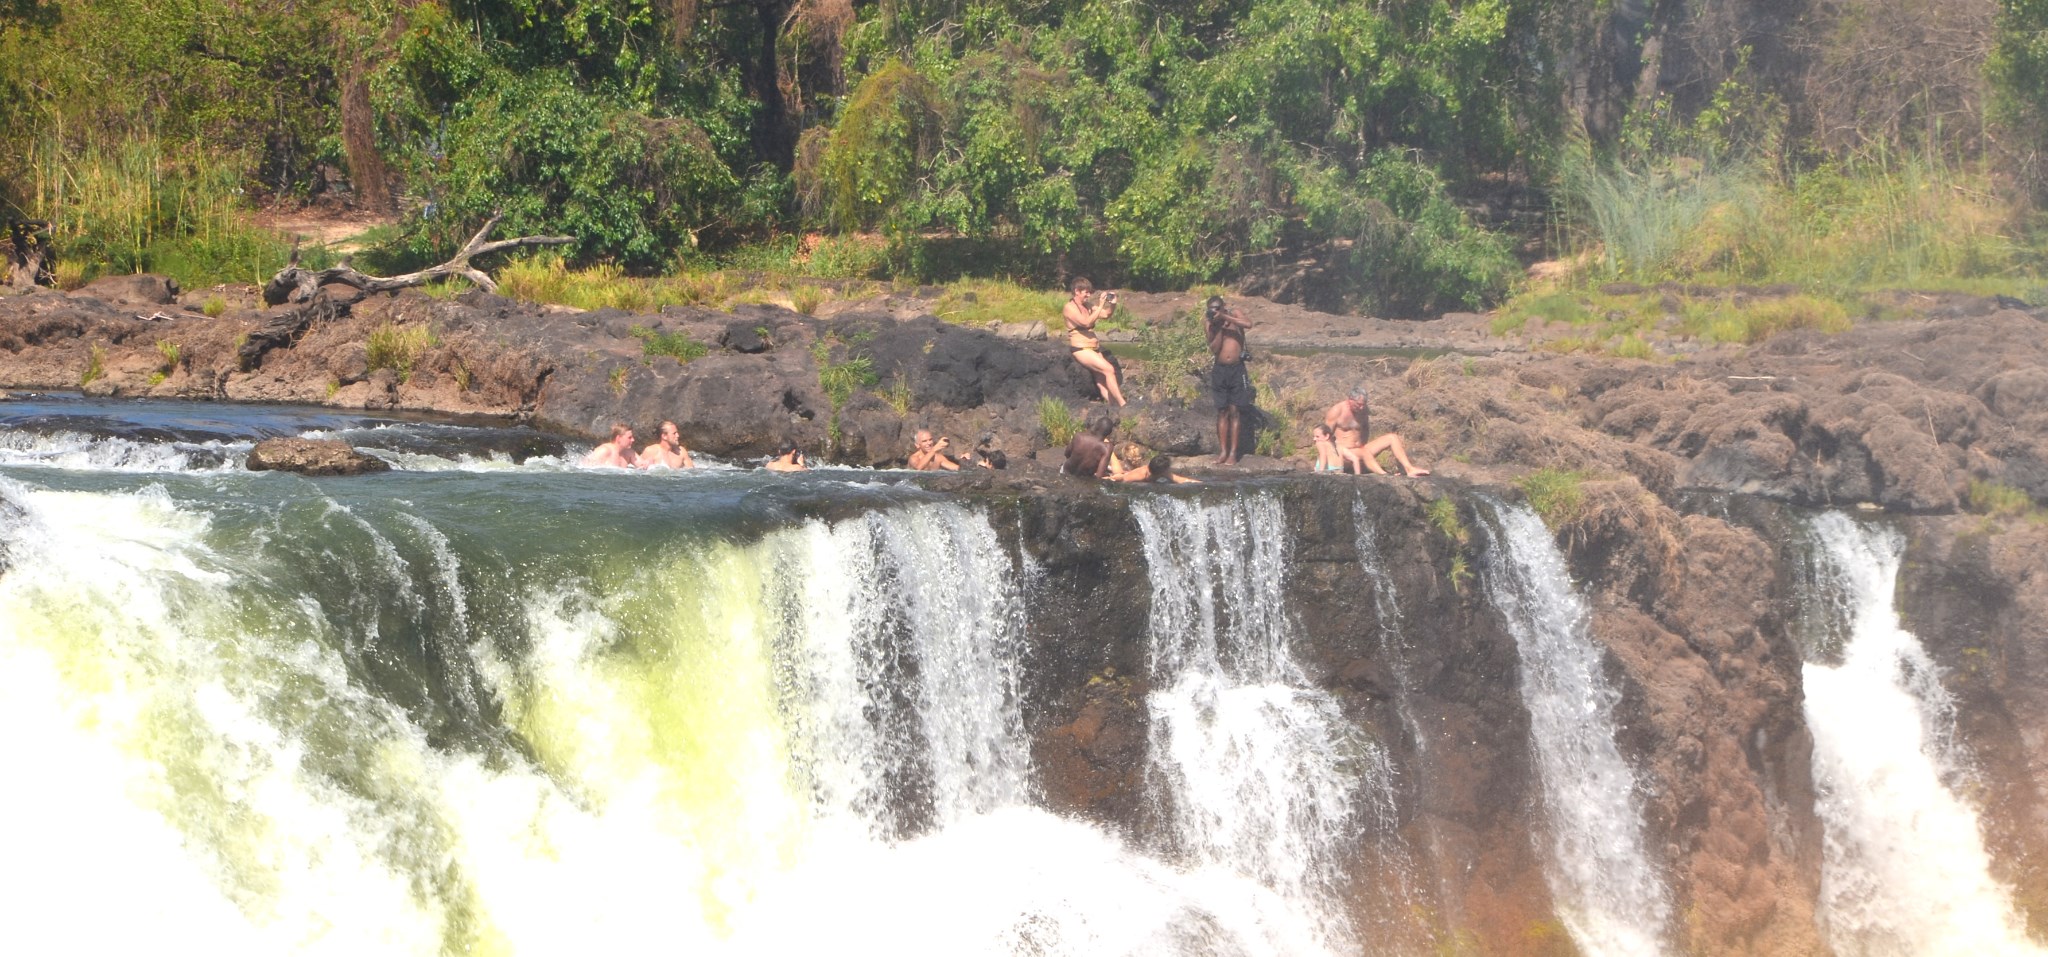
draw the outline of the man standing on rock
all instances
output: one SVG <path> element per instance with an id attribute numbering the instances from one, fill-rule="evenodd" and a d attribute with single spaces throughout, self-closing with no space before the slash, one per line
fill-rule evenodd
<path id="1" fill-rule="evenodd" d="M 580 464 L 585 467 L 606 467 L 635 468 L 637 457 L 633 449 L 634 431 L 624 423 L 615 423 L 612 427 L 612 439 L 595 448 L 582 459 Z"/>
<path id="2" fill-rule="evenodd" d="M 1332 431 L 1338 453 L 1359 473 L 1387 474 L 1377 460 L 1377 454 L 1391 450 L 1406 476 L 1427 476 L 1430 470 L 1418 468 L 1408 457 L 1403 438 L 1396 433 L 1387 433 L 1367 443 L 1365 437 L 1369 429 L 1366 390 L 1361 385 L 1327 411 L 1324 422 Z"/>
<path id="3" fill-rule="evenodd" d="M 1214 462 L 1218 465 L 1232 465 L 1238 462 L 1240 451 L 1242 409 L 1253 405 L 1255 392 L 1244 363 L 1250 358 L 1245 347 L 1245 331 L 1252 325 L 1238 310 L 1227 307 L 1222 296 L 1213 296 L 1208 299 L 1205 310 L 1207 344 L 1215 360 L 1209 380 L 1218 410 L 1219 457 Z"/>
<path id="4" fill-rule="evenodd" d="M 694 468 L 694 462 L 687 448 L 680 443 L 679 428 L 671 421 L 665 421 L 661 423 L 658 442 L 648 446 L 639 453 L 636 466 L 643 469 L 659 466 L 673 469 Z"/>

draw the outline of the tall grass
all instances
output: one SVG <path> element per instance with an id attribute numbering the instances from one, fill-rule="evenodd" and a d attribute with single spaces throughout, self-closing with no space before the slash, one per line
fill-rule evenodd
<path id="1" fill-rule="evenodd" d="M 1844 299 L 1872 289 L 1928 286 L 2020 295 L 2039 281 L 2027 271 L 2041 251 L 2029 249 L 2011 207 L 1997 198 L 1988 173 L 1940 157 L 1879 155 L 1833 162 L 1787 177 L 1768 165 L 1668 157 L 1630 167 L 1597 161 L 1583 148 L 1564 152 L 1558 179 L 1580 241 L 1597 245 L 1602 277 L 1647 282 L 1678 280 L 1727 283 L 1792 283 L 1817 296 Z"/>
<path id="2" fill-rule="evenodd" d="M 226 282 L 260 282 L 283 265 L 288 249 L 281 237 L 246 223 L 241 171 L 245 165 L 233 154 L 197 149 L 170 149 L 163 141 L 146 134 L 114 142 L 71 145 L 52 135 L 31 144 L 28 167 L 31 213 L 50 222 L 59 264 L 72 263 L 80 281 L 100 275 L 146 272 L 166 273 L 190 288 Z"/>

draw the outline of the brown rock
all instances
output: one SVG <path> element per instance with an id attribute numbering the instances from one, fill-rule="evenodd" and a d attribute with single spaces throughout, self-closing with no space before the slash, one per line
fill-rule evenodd
<path id="1" fill-rule="evenodd" d="M 246 464 L 248 469 L 255 471 L 278 470 L 313 476 L 344 476 L 389 471 L 390 465 L 384 460 L 358 452 L 345 443 L 333 440 L 321 440 L 285 437 L 268 439 L 258 443 L 251 451 Z"/>
<path id="2" fill-rule="evenodd" d="M 101 277 L 78 289 L 79 294 L 93 297 L 109 302 L 143 305 L 164 305 L 176 303 L 180 290 L 176 280 L 167 277 L 145 274 Z"/>

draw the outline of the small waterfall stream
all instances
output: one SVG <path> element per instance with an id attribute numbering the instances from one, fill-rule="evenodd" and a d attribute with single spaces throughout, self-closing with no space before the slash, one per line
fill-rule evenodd
<path id="1" fill-rule="evenodd" d="M 1589 612 L 1574 589 L 1562 555 L 1544 522 L 1528 507 L 1494 504 L 1481 581 L 1517 644 L 1521 666 L 1520 688 L 1528 711 L 1550 831 L 1547 875 L 1561 918 L 1581 950 L 1595 957 L 1629 957 L 1662 954 L 1671 912 L 1668 896 L 1645 847 L 1635 775 L 1615 744 L 1614 710 L 1620 697 L 1603 675 L 1601 647 L 1587 634 Z"/>
<path id="2" fill-rule="evenodd" d="M 1233 870 L 1276 892 L 1318 928 L 1314 938 L 1294 942 L 1289 953 L 1342 953 L 1356 946 L 1342 908 L 1337 848 L 1357 827 L 1358 807 L 1390 788 L 1390 768 L 1380 747 L 1357 738 L 1328 694 L 1311 686 L 1291 652 L 1292 625 L 1284 592 L 1288 535 L 1280 502 L 1272 496 L 1248 494 L 1217 505 L 1175 496 L 1133 497 L 1131 507 L 1141 530 L 1151 578 L 1152 776 L 1179 852 L 1210 866 Z"/>
<path id="3" fill-rule="evenodd" d="M 1940 681 L 1940 671 L 1916 637 L 1902 628 L 1893 604 L 1903 542 L 1896 533 L 1833 512 L 1813 518 L 1815 585 L 1824 591 L 1819 603 L 1844 615 L 1833 632 L 1847 636 L 1837 665 L 1810 660 L 1804 667 L 1805 712 L 1814 740 L 1814 769 L 1818 811 L 1826 827 L 1821 911 L 1832 945 L 1842 957 L 1912 957 L 1936 954 L 2037 957 L 2048 951 L 2028 940 L 2008 889 L 1992 878 L 1975 811 L 1954 789 L 1968 774 L 1968 761 L 1954 741 L 1953 705 Z"/>

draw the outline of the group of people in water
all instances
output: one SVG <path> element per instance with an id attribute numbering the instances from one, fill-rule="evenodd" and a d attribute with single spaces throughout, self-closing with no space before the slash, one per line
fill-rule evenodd
<path id="1" fill-rule="evenodd" d="M 1204 305 L 1205 335 L 1213 361 L 1208 380 L 1217 411 L 1218 467 L 1240 463 L 1245 411 L 1253 407 L 1256 391 L 1245 365 L 1251 358 L 1245 334 L 1254 324 L 1220 296 L 1211 296 Z M 1406 476 L 1430 475 L 1410 459 L 1403 437 L 1390 431 L 1370 440 L 1366 392 L 1361 385 L 1331 407 L 1309 436 L 1317 452 L 1314 471 L 1387 474 L 1378 457 L 1389 452 Z M 1089 418 L 1088 426 L 1067 445 L 1063 470 L 1066 474 L 1127 482 L 1190 483 L 1198 481 L 1175 473 L 1170 455 L 1148 454 L 1133 442 L 1114 449 L 1109 442 L 1119 419 L 1105 408 Z M 1076 279 L 1062 313 L 1068 328 L 1067 343 L 1076 362 L 1091 374 L 1101 401 L 1125 407 L 1116 366 L 1104 355 L 1094 327 L 1117 309 L 1116 292 L 1096 293 L 1088 279 Z M 674 421 L 663 421 L 658 441 L 635 451 L 633 430 L 622 422 L 613 426 L 611 439 L 597 446 L 580 461 L 586 467 L 694 469 L 695 465 Z M 992 446 L 993 436 L 985 435 L 976 449 L 957 456 L 950 452 L 950 439 L 919 428 L 906 463 L 912 470 L 955 471 L 965 468 L 1002 469 L 1006 464 L 1003 453 Z M 809 469 L 803 451 L 792 444 L 762 466 L 782 473 Z"/>

